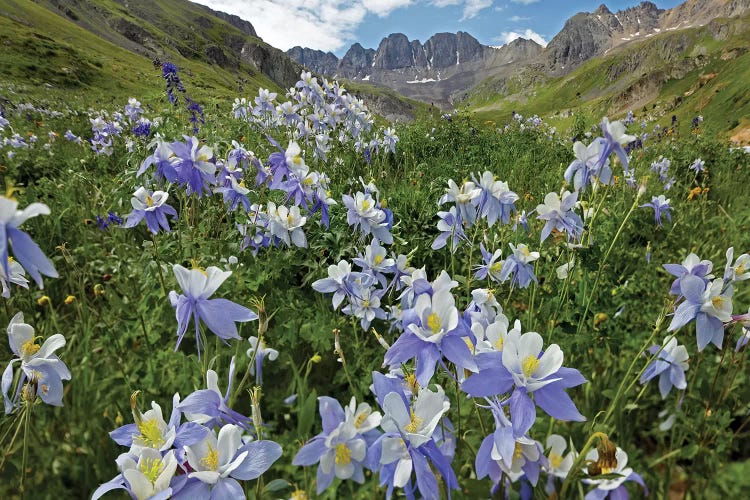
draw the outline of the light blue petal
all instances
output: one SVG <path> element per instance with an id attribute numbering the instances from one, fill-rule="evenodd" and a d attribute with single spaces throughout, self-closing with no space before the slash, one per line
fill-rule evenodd
<path id="1" fill-rule="evenodd" d="M 264 440 L 259 441 L 253 441 L 245 445 L 238 450 L 236 455 L 246 451 L 248 452 L 248 456 L 231 474 L 232 477 L 241 480 L 252 480 L 257 478 L 268 470 L 275 461 L 279 459 L 282 454 L 282 449 L 280 445 L 272 441 Z"/>

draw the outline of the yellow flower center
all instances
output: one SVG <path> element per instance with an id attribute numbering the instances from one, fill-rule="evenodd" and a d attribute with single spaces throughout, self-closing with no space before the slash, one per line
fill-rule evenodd
<path id="1" fill-rule="evenodd" d="M 522 458 L 522 450 L 523 452 L 522 445 L 516 441 L 513 456 L 513 460 L 516 460 Z"/>
<path id="2" fill-rule="evenodd" d="M 715 309 L 721 309 L 723 305 L 724 299 L 724 298 L 720 296 L 716 296 L 711 299 L 712 304 Z"/>
<path id="3" fill-rule="evenodd" d="M 427 327 L 431 330 L 433 334 L 437 334 L 441 329 L 441 321 L 439 315 L 435 312 L 433 312 L 427 316 Z"/>
<path id="4" fill-rule="evenodd" d="M 744 274 L 746 270 L 744 263 L 742 263 L 736 268 L 735 269 L 736 274 Z"/>
<path id="5" fill-rule="evenodd" d="M 292 161 L 294 165 L 298 165 L 302 164 L 302 159 L 300 155 L 295 155 L 292 160 Z"/>
<path id="6" fill-rule="evenodd" d="M 162 460 L 156 458 L 152 459 L 147 458 L 143 459 L 139 465 L 139 469 L 146 477 L 152 484 L 157 480 L 160 474 L 164 471 L 165 467 Z"/>
<path id="7" fill-rule="evenodd" d="M 364 200 L 362 203 L 362 210 L 365 211 L 369 210 L 372 206 L 372 203 L 368 200 Z"/>
<path id="8" fill-rule="evenodd" d="M 525 377 L 530 377 L 536 370 L 539 364 L 539 360 L 535 356 L 529 355 L 523 360 L 522 365 L 522 371 Z"/>
<path id="9" fill-rule="evenodd" d="M 504 346 L 504 339 L 502 336 L 495 342 L 494 346 L 497 351 L 502 351 Z"/>
<path id="10" fill-rule="evenodd" d="M 405 381 L 406 381 L 412 393 L 414 394 L 418 393 L 419 385 L 417 381 L 416 376 L 414 373 L 410 373 L 405 377 Z"/>
<path id="11" fill-rule="evenodd" d="M 302 184 L 307 186 L 311 186 L 313 183 L 313 178 L 309 176 L 302 180 Z"/>
<path id="12" fill-rule="evenodd" d="M 354 425 L 358 429 L 366 419 L 367 419 L 368 415 L 367 413 L 363 412 L 358 415 L 355 420 Z"/>
<path id="13" fill-rule="evenodd" d="M 153 198 L 149 195 L 146 195 L 146 203 L 148 207 L 152 207 L 154 206 L 154 202 Z"/>
<path id="14" fill-rule="evenodd" d="M 364 299 L 362 304 L 363 306 L 363 308 L 369 308 L 370 306 L 370 300 L 366 299 Z"/>
<path id="15" fill-rule="evenodd" d="M 294 220 L 292 215 L 291 214 L 287 216 L 287 224 L 291 226 L 293 224 L 293 220 Z"/>
<path id="16" fill-rule="evenodd" d="M 557 468 L 562 464 L 563 458 L 562 456 L 553 452 L 549 456 L 549 462 L 552 468 Z"/>
<path id="17" fill-rule="evenodd" d="M 41 346 L 35 343 L 36 339 L 41 337 L 37 337 L 29 340 L 22 345 L 21 349 L 23 356 L 30 356 L 36 354 L 39 350 Z"/>
<path id="18" fill-rule="evenodd" d="M 217 449 L 215 449 L 210 445 L 208 445 L 208 451 L 205 457 L 201 459 L 200 463 L 208 470 L 216 471 L 219 467 L 219 454 Z"/>
<path id="19" fill-rule="evenodd" d="M 291 493 L 290 500 L 306 500 L 309 498 L 308 497 L 305 491 L 298 489 Z"/>
<path id="20" fill-rule="evenodd" d="M 493 263 L 490 267 L 490 272 L 493 273 L 500 273 L 504 262 L 502 261 L 501 261 Z"/>
<path id="21" fill-rule="evenodd" d="M 346 465 L 351 463 L 351 452 L 344 443 L 340 443 L 336 445 L 335 454 L 335 463 L 338 465 Z"/>
<path id="22" fill-rule="evenodd" d="M 520 250 L 521 250 L 522 254 L 527 257 L 530 255 L 530 251 L 527 246 L 522 246 Z"/>
<path id="23" fill-rule="evenodd" d="M 159 448 L 165 441 L 160 431 L 158 422 L 154 419 L 148 419 L 135 423 L 140 434 L 139 439 L 147 446 L 153 448 Z"/>
<path id="24" fill-rule="evenodd" d="M 375 255 L 374 260 L 374 264 L 377 265 L 378 265 L 383 262 L 384 258 L 382 255 L 378 254 L 379 255 Z"/>
<path id="25" fill-rule="evenodd" d="M 423 422 L 422 418 L 416 415 L 412 409 L 410 412 L 410 423 L 405 426 L 405 430 L 410 433 L 415 433 L 419 427 Z"/>

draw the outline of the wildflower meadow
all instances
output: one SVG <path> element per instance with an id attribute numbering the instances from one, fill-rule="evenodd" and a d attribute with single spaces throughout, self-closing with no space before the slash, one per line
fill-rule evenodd
<path id="1" fill-rule="evenodd" d="M 637 116 L 581 118 L 571 130 L 556 130 L 537 117 L 512 116 L 507 123 L 478 122 L 465 112 L 426 114 L 410 124 L 387 124 L 341 84 L 306 73 L 285 93 L 263 89 L 230 102 L 204 102 L 190 97 L 191 83 L 173 63 L 163 62 L 153 77 L 163 81 L 164 94 L 151 98 L 135 96 L 100 110 L 59 101 L 18 103 L 0 108 L 0 170 L 6 190 L 0 198 L 1 323 L 8 328 L 0 352 L 4 416 L 0 420 L 0 498 L 214 498 L 587 498 L 740 498 L 750 485 L 750 387 L 748 381 L 750 325 L 750 155 L 703 134 L 701 119 L 680 130 Z"/>

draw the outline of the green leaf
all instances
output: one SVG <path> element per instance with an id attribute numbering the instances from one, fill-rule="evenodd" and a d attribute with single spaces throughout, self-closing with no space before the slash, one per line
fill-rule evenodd
<path id="1" fill-rule="evenodd" d="M 317 404 L 317 392 L 314 388 L 307 398 L 301 403 L 298 416 L 298 435 L 301 437 L 309 436 L 310 434 L 315 417 L 315 412 Z"/>
<path id="2" fill-rule="evenodd" d="M 269 493 L 279 491 L 284 489 L 290 486 L 290 483 L 282 479 L 275 479 L 268 483 L 263 489 L 263 493 Z"/>

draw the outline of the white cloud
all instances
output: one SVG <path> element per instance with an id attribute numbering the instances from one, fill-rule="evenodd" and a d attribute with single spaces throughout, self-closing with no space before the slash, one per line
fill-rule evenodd
<path id="1" fill-rule="evenodd" d="M 528 17 L 524 17 L 516 15 L 515 15 L 507 19 L 512 22 L 517 22 L 529 20 L 531 19 Z"/>
<path id="2" fill-rule="evenodd" d="M 464 7 L 462 21 L 476 17 L 480 11 L 492 5 L 493 0 L 466 0 Z"/>
<path id="3" fill-rule="evenodd" d="M 539 2 L 541 0 L 511 0 L 512 2 L 521 4 L 526 5 L 527 5 Z"/>
<path id="4" fill-rule="evenodd" d="M 431 0 L 429 4 L 440 8 L 450 6 L 454 6 L 463 5 L 463 15 L 460 20 L 462 21 L 476 17 L 480 11 L 493 5 L 493 0 Z"/>
<path id="5" fill-rule="evenodd" d="M 509 43 L 516 39 L 520 38 L 531 39 L 545 48 L 548 42 L 539 34 L 530 29 L 527 29 L 520 33 L 512 31 L 508 32 L 502 32 L 495 40 L 499 41 L 505 44 Z"/>
<path id="6" fill-rule="evenodd" d="M 362 0 L 362 3 L 368 11 L 375 13 L 380 17 L 384 17 L 390 14 L 394 10 L 399 8 L 408 6 L 413 3 L 412 0 Z"/>
<path id="7" fill-rule="evenodd" d="M 452 6 L 459 5 L 463 3 L 463 0 L 432 0 L 430 3 L 435 6 L 440 8 L 448 6 Z"/>
<path id="8" fill-rule="evenodd" d="M 338 50 L 354 39 L 354 33 L 369 12 L 383 18 L 394 10 L 412 4 L 416 0 L 285 0 L 281 2 L 274 0 L 192 0 L 213 9 L 236 15 L 251 22 L 259 36 L 272 46 L 285 50 L 297 45 L 328 51 Z"/>

